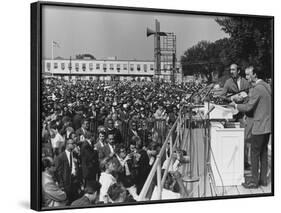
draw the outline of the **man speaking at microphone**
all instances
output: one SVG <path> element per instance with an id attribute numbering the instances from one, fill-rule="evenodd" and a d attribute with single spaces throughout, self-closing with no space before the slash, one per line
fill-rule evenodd
<path id="1" fill-rule="evenodd" d="M 245 100 L 238 94 L 242 91 L 248 93 L 249 90 L 251 86 L 249 82 L 244 78 L 241 75 L 241 69 L 239 65 L 234 63 L 230 65 L 230 70 L 231 78 L 228 79 L 225 83 L 223 89 L 222 96 L 232 95 L 231 97 L 227 98 L 229 101 L 234 101 L 237 103 L 243 103 Z M 244 143 L 244 167 L 246 171 L 250 168 L 250 164 L 248 158 L 249 149 L 248 140 L 246 139 Z M 245 128 L 244 113 L 241 113 L 241 112 L 234 116 L 234 119 L 240 123 L 240 128 Z M 237 94 L 239 95 L 234 95 Z"/>
<path id="2" fill-rule="evenodd" d="M 241 68 L 236 64 L 231 64 L 230 66 L 230 70 L 231 78 L 228 79 L 225 83 L 223 89 L 222 96 L 226 96 L 227 94 L 231 94 L 233 95 L 238 93 L 242 91 L 246 91 L 248 93 L 249 88 L 251 87 L 249 83 L 246 79 L 241 76 Z"/>
<path id="3" fill-rule="evenodd" d="M 260 185 L 265 186 L 267 185 L 268 150 L 267 145 L 268 147 L 269 138 L 271 131 L 271 106 L 272 100 L 271 93 L 271 89 L 269 85 L 259 78 L 261 74 L 252 66 L 248 66 L 245 71 L 247 80 L 253 85 L 253 87 L 250 92 L 248 102 L 244 104 L 235 104 L 233 101 L 230 105 L 235 107 L 239 112 L 249 112 L 253 115 L 252 119 L 250 143 L 251 143 L 251 161 L 252 167 L 251 169 L 252 175 L 251 179 L 247 180 L 242 185 L 246 188 L 256 188 Z"/>

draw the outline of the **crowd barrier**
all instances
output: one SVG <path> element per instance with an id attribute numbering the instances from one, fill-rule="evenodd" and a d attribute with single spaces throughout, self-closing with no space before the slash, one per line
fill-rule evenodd
<path id="1" fill-rule="evenodd" d="M 163 135 L 165 138 L 161 149 L 152 168 L 142 189 L 137 200 L 142 201 L 150 200 L 155 186 L 157 186 L 157 198 L 161 201 L 162 192 L 164 184 L 166 180 L 171 161 L 174 151 L 181 146 L 181 142 L 183 138 L 184 128 L 184 120 L 181 111 L 177 119 L 171 128 L 165 136 Z M 162 169 L 164 161 L 167 161 L 166 168 Z"/>
<path id="2" fill-rule="evenodd" d="M 148 130 L 152 133 L 152 139 L 162 145 L 163 144 L 168 133 L 169 127 L 166 120 L 164 119 L 148 119 L 137 122 L 138 123 L 145 122 Z M 119 125 L 119 129 L 121 133 L 123 140 L 126 145 L 129 145 L 131 138 L 129 138 L 129 134 L 130 126 L 132 120 L 127 120 L 129 121 L 121 121 L 121 125 Z M 95 119 L 91 119 L 90 122 L 90 130 L 97 138 L 98 127 L 103 124 L 99 121 Z"/>

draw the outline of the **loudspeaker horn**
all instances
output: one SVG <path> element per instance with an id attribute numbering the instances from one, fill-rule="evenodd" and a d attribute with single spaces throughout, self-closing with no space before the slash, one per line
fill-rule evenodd
<path id="1" fill-rule="evenodd" d="M 146 31 L 147 37 L 148 37 L 153 34 L 155 34 L 155 31 L 151 30 L 153 29 L 147 28 L 147 33 Z"/>

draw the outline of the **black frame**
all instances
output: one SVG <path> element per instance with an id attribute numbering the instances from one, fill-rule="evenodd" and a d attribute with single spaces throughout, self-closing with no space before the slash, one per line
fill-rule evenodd
<path id="1" fill-rule="evenodd" d="M 87 4 L 75 3 L 47 2 L 40 2 L 31 3 L 31 183 L 31 209 L 39 211 L 45 211 L 63 209 L 71 209 L 90 208 L 114 206 L 134 205 L 160 203 L 194 201 L 209 200 L 224 199 L 257 197 L 274 196 L 274 16 L 267 16 L 243 14 L 222 13 L 212 12 L 191 11 L 150 8 L 131 7 Z M 160 12 L 170 14 L 203 15 L 237 17 L 242 16 L 252 18 L 264 18 L 272 21 L 273 30 L 272 28 L 273 53 L 272 62 L 273 67 L 272 74 L 272 121 L 272 165 L 271 176 L 272 178 L 271 193 L 246 195 L 237 195 L 214 197 L 196 198 L 192 198 L 176 200 L 145 201 L 134 203 L 106 204 L 99 204 L 95 206 L 73 207 L 65 207 L 43 208 L 41 206 L 42 197 L 41 194 L 41 162 L 39 156 L 41 156 L 40 136 L 41 124 L 41 79 L 42 75 L 41 71 L 42 67 L 42 20 L 42 6 L 59 6 L 68 7 L 89 8 L 115 10 L 114 9 L 143 12 Z"/>

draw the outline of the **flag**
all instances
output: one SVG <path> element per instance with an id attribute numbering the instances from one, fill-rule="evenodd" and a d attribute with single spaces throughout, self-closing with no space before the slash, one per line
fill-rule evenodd
<path id="1" fill-rule="evenodd" d="M 53 47 L 57 47 L 60 48 L 60 46 L 58 42 L 54 41 L 53 42 Z"/>

